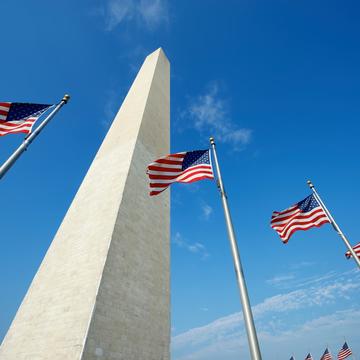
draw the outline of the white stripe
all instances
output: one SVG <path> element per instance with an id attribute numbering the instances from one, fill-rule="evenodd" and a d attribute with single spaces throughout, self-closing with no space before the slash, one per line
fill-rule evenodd
<path id="1" fill-rule="evenodd" d="M 10 107 L 10 103 L 8 107 L 4 106 L 0 106 L 0 110 L 7 111 L 8 111 Z"/>
<path id="2" fill-rule="evenodd" d="M 11 123 L 18 126 L 10 126 L 6 123 L 2 124 L 0 124 L 0 128 L 4 130 L 9 130 L 16 129 L 20 127 L 27 126 L 32 126 L 33 124 L 33 122 L 23 122 L 16 124 L 18 123 L 9 122 Z"/>
<path id="3" fill-rule="evenodd" d="M 180 153 L 176 153 L 167 155 L 155 160 L 154 162 L 148 165 L 149 166 L 156 164 L 156 161 L 164 159 L 168 159 L 172 155 L 184 155 L 183 157 L 179 158 L 174 157 L 176 158 L 174 159 L 181 160 L 185 157 L 186 152 L 178 152 Z"/>
<path id="4" fill-rule="evenodd" d="M 6 117 L 6 115 L 1 115 L 0 113 L 0 120 L 6 120 L 7 115 Z"/>
<path id="5" fill-rule="evenodd" d="M 179 176 L 179 179 L 182 179 L 190 174 L 191 174 L 198 171 L 208 171 L 212 173 L 211 168 L 209 165 L 195 165 L 197 166 L 190 167 L 183 172 L 184 173 Z"/>
<path id="6" fill-rule="evenodd" d="M 0 125 L 0 135 L 4 135 L 24 130 L 28 132 L 31 132 L 31 130 L 34 124 L 34 122 L 29 123 L 27 122 L 24 123 L 18 126 L 9 128 L 2 125 Z"/>
<path id="7" fill-rule="evenodd" d="M 155 166 L 164 168 L 168 168 L 181 169 L 182 167 L 181 163 L 180 165 L 176 164 L 169 164 L 159 163 L 155 163 L 151 165 L 148 166 Z"/>
<path id="8" fill-rule="evenodd" d="M 182 171 L 174 172 L 157 171 L 153 170 L 149 170 L 148 169 L 147 174 L 154 175 L 165 175 L 176 176 L 182 173 L 180 172 Z"/>
<path id="9" fill-rule="evenodd" d="M 169 184 L 177 181 L 177 179 L 175 178 L 170 180 L 156 179 L 150 179 L 150 183 L 153 184 L 151 183 L 167 184 L 167 183 Z"/>
<path id="10" fill-rule="evenodd" d="M 0 135 L 4 136 L 2 135 L 4 135 L 13 133 L 18 132 L 25 130 L 28 134 L 31 130 L 31 128 L 17 128 L 19 129 L 15 129 L 11 131 L 1 131 L 0 129 Z"/>
<path id="11" fill-rule="evenodd" d="M 183 158 L 174 157 L 168 156 L 170 157 L 166 157 L 165 159 L 173 161 L 178 161 L 182 163 L 183 162 Z"/>
<path id="12" fill-rule="evenodd" d="M 284 218 L 285 217 L 290 216 L 298 211 L 299 211 L 299 209 L 297 205 L 296 206 L 289 208 L 281 212 L 279 212 L 281 213 L 272 218 L 272 221 L 274 221 L 278 219 Z M 294 210 L 290 212 L 285 213 L 287 214 L 281 214 L 285 211 L 288 211 L 293 208 L 294 208 Z"/>
<path id="13" fill-rule="evenodd" d="M 294 225 L 289 228 L 286 233 L 286 235 L 280 235 L 281 238 L 287 240 L 289 237 L 289 233 L 294 229 L 298 230 L 311 228 L 312 227 L 318 225 L 326 219 L 327 221 L 328 219 L 324 214 L 324 216 L 317 220 L 317 221 L 310 224 L 304 225 Z"/>
<path id="14" fill-rule="evenodd" d="M 186 177 L 197 171 L 194 170 L 190 172 L 189 173 L 183 174 L 174 178 L 175 179 L 150 179 L 150 183 L 159 183 L 164 184 L 168 183 L 170 184 L 178 181 L 185 182 L 188 180 L 183 178 Z M 201 173 L 197 174 L 194 174 L 191 178 L 191 175 L 189 179 L 193 179 L 194 177 L 198 176 L 200 177 L 205 175 L 208 176 L 212 176 L 213 178 L 213 174 L 211 171 L 201 170 Z"/>
<path id="15" fill-rule="evenodd" d="M 201 174 L 197 174 L 190 177 L 184 180 L 179 180 L 179 182 L 187 183 L 190 182 L 195 179 L 200 178 L 205 176 L 209 178 L 213 178 L 214 177 L 210 174 L 204 173 L 199 173 Z"/>

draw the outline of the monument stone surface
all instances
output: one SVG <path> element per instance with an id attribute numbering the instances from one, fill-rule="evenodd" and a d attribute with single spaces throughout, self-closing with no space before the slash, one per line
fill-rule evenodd
<path id="1" fill-rule="evenodd" d="M 169 190 L 156 197 L 148 196 L 147 164 L 169 152 L 170 122 L 170 65 L 163 51 L 158 49 L 146 58 L 113 123 L 87 173 L 24 299 L 0 348 L 0 360 L 7 360 L 168 360 L 170 336 L 169 277 Z"/>

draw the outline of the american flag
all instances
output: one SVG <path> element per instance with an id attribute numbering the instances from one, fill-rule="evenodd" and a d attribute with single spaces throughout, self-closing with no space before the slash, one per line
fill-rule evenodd
<path id="1" fill-rule="evenodd" d="M 328 349 L 327 347 L 325 351 L 324 352 L 324 353 L 320 359 L 321 360 L 332 360 L 332 358 L 331 354 Z"/>
<path id="2" fill-rule="evenodd" d="M 317 201 L 313 194 L 303 200 L 290 207 L 280 212 L 276 211 L 273 212 L 271 222 L 271 227 L 277 232 L 284 243 L 287 243 L 293 233 L 298 230 L 307 230 L 313 227 L 318 227 L 325 223 L 329 223 L 330 221 L 322 208 Z"/>
<path id="3" fill-rule="evenodd" d="M 356 255 L 360 258 L 360 242 L 354 246 L 353 245 L 353 249 Z M 345 254 L 345 255 L 348 259 L 351 258 L 352 255 L 350 251 L 347 251 Z"/>
<path id="4" fill-rule="evenodd" d="M 52 105 L 38 104 L 25 103 L 9 102 L 0 102 L 0 136 L 3 136 L 7 134 L 18 133 L 25 133 L 27 134 L 31 132 L 32 127 L 37 119 Z"/>
<path id="5" fill-rule="evenodd" d="M 310 353 L 306 356 L 305 360 L 313 360 L 312 356 Z"/>
<path id="6" fill-rule="evenodd" d="M 351 350 L 348 346 L 346 342 L 345 342 L 341 350 L 339 351 L 338 356 L 338 360 L 342 360 L 348 357 L 348 356 L 352 355 L 352 351 Z"/>
<path id="7" fill-rule="evenodd" d="M 156 160 L 152 163 L 148 165 L 147 171 L 150 181 L 150 195 L 156 195 L 162 192 L 170 185 L 175 182 L 189 183 L 204 179 L 213 179 L 214 177 L 211 162 L 209 149 L 205 150 L 200 150 L 171 154 Z"/>

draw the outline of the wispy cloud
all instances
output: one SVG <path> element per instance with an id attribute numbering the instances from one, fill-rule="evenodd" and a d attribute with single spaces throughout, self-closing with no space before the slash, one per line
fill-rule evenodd
<path id="1" fill-rule="evenodd" d="M 139 26 L 144 26 L 148 29 L 153 30 L 162 24 L 168 22 L 169 18 L 167 1 L 163 0 L 110 0 L 101 8 L 96 12 L 101 15 L 105 20 L 106 26 L 106 30 L 111 31 L 113 30 L 122 23 L 127 22 L 134 22 Z"/>
<path id="2" fill-rule="evenodd" d="M 203 259 L 208 258 L 209 254 L 206 248 L 202 243 L 198 242 L 191 243 L 185 240 L 182 235 L 178 232 L 176 232 L 174 237 L 173 238 L 173 243 L 177 245 L 178 247 L 183 248 L 192 253 L 196 253 L 200 255 Z"/>
<path id="3" fill-rule="evenodd" d="M 263 356 L 270 360 L 276 360 L 281 358 L 280 354 L 286 354 L 296 350 L 307 351 L 310 345 L 313 349 L 321 345 L 326 341 L 339 341 L 337 334 L 340 328 L 341 336 L 356 334 L 357 343 L 360 339 L 357 329 L 360 324 L 360 312 L 357 308 L 357 300 L 355 295 L 359 295 L 360 285 L 360 276 L 353 271 L 349 277 L 349 273 L 339 274 L 330 281 L 324 281 L 313 286 L 270 297 L 252 308 L 257 325 L 259 338 L 263 348 Z M 246 335 L 244 330 L 243 317 L 241 313 L 235 313 L 216 320 L 207 325 L 189 330 L 172 338 L 173 358 L 177 360 L 213 360 L 218 359 L 231 360 L 247 356 Z M 347 307 L 333 311 L 333 305 L 338 302 Z M 322 309 L 320 316 L 313 316 L 314 310 L 309 311 L 309 309 Z M 311 317 L 295 316 L 304 310 Z M 331 310 L 330 314 L 322 313 L 325 308 Z M 292 321 L 288 321 L 291 312 L 293 312 Z"/>
<path id="4" fill-rule="evenodd" d="M 242 128 L 240 127 L 231 120 L 230 113 L 229 101 L 220 94 L 219 86 L 217 82 L 213 82 L 208 86 L 207 91 L 191 100 L 188 109 L 181 115 L 185 116 L 189 116 L 194 122 L 195 129 L 202 133 L 206 131 L 206 136 L 214 135 L 218 141 L 230 144 L 237 150 L 241 149 L 251 141 L 252 133 L 252 129 Z"/>
<path id="5" fill-rule="evenodd" d="M 281 275 L 275 276 L 270 279 L 266 280 L 266 283 L 273 286 L 276 286 L 280 284 L 286 283 L 290 280 L 292 280 L 294 279 L 294 275 L 293 274 L 289 274 L 287 275 Z"/>
<path id="6" fill-rule="evenodd" d="M 209 220 L 209 219 L 213 212 L 213 208 L 209 205 L 207 204 L 203 204 L 202 207 L 202 211 L 203 217 L 205 220 Z"/>

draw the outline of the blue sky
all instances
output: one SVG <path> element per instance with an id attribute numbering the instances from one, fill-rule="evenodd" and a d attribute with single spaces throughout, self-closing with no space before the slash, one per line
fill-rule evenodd
<path id="1" fill-rule="evenodd" d="M 310 194 L 305 181 L 311 178 L 351 242 L 355 245 L 360 239 L 358 202 L 360 198 L 359 140 L 360 88 L 359 5 L 357 1 L 202 1 L 128 0 L 76 1 L 64 0 L 56 6 L 50 1 L 3 0 L 1 4 L 2 20 L 2 84 L 0 91 L 1 101 L 57 102 L 67 91 L 73 97 L 0 184 L 0 196 L 3 207 L 0 219 L 1 236 L 0 269 L 0 339 L 4 335 L 63 217 L 145 56 L 161 45 L 171 62 L 171 147 L 174 152 L 207 147 L 210 134 L 216 137 L 225 185 L 228 195 L 264 359 L 304 358 L 309 350 L 318 359 L 327 345 L 335 355 L 346 337 L 354 352 L 360 354 L 360 275 L 353 262 L 344 258 L 345 247 L 329 225 L 295 234 L 285 246 L 268 224 L 272 210 L 281 210 Z M 176 184 L 172 188 L 172 265 L 172 359 L 177 360 L 229 360 L 249 358 L 238 293 L 219 195 L 213 181 L 204 181 L 189 185 Z M 22 140 L 22 134 L 0 137 L 0 161 L 4 161 Z"/>

